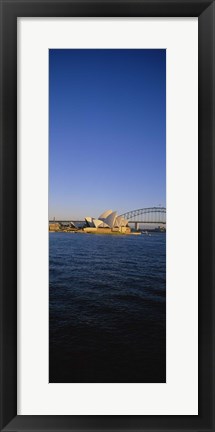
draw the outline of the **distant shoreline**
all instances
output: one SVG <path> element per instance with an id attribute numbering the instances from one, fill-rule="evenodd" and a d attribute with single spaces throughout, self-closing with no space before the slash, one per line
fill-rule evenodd
<path id="1" fill-rule="evenodd" d="M 109 235 L 120 236 L 136 235 L 140 235 L 143 233 L 141 232 L 133 232 L 129 233 L 115 232 L 111 232 L 113 231 L 106 233 L 108 232 L 97 232 L 99 231 L 93 232 L 88 232 L 81 230 L 76 230 L 78 231 L 72 230 L 57 230 L 55 231 L 49 231 L 49 233 L 66 233 L 75 234 L 79 233 L 84 234 L 101 235 Z"/>
<path id="2" fill-rule="evenodd" d="M 54 231 L 49 231 L 49 233 L 59 233 L 78 234 L 83 234 L 102 235 L 110 235 L 117 236 L 142 235 L 147 235 L 155 233 L 156 234 L 166 234 L 166 231 L 151 230 L 134 232 L 127 233 L 115 232 L 108 232 L 110 233 L 104 232 L 88 232 L 81 230 L 58 230 Z"/>

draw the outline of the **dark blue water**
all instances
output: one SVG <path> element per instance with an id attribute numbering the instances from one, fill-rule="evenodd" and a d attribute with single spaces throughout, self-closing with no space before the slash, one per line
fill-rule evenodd
<path id="1" fill-rule="evenodd" d="M 150 236 L 145 235 L 137 236 L 115 236 L 74 233 L 50 233 L 50 284 L 49 303 L 50 307 L 49 316 L 50 321 L 49 382 L 119 382 L 166 382 L 166 235 L 162 233 L 154 233 Z"/>

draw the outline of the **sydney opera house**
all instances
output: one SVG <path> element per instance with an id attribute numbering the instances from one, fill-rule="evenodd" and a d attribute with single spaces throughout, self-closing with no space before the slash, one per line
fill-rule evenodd
<path id="1" fill-rule="evenodd" d="M 89 217 L 89 216 L 85 218 L 86 226 L 84 229 L 85 232 L 97 232 L 108 233 L 113 232 L 126 233 L 130 233 L 131 229 L 128 225 L 128 221 L 121 216 L 118 216 L 116 211 L 108 210 L 103 213 L 97 218 Z"/>

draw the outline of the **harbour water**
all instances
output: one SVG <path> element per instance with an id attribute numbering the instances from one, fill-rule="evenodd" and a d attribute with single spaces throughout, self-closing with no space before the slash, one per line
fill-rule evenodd
<path id="1" fill-rule="evenodd" d="M 129 236 L 124 235 L 114 236 L 73 233 L 49 233 L 49 382 L 108 383 L 126 383 L 166 382 L 166 233 L 151 233 L 151 235 Z"/>

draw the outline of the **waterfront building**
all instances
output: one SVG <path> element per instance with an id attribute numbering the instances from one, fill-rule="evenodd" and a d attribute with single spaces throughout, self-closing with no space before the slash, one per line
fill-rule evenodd
<path id="1" fill-rule="evenodd" d="M 106 233 L 110 232 L 130 233 L 131 229 L 128 225 L 128 221 L 121 216 L 118 216 L 116 211 L 108 210 L 104 212 L 97 218 L 92 217 L 88 216 L 85 218 L 86 226 L 83 231 L 90 232 L 99 232 Z"/>
<path id="2" fill-rule="evenodd" d="M 51 222 L 53 223 L 49 223 L 49 231 L 54 231 L 52 232 L 59 231 L 61 228 L 61 224 L 57 222 Z"/>

